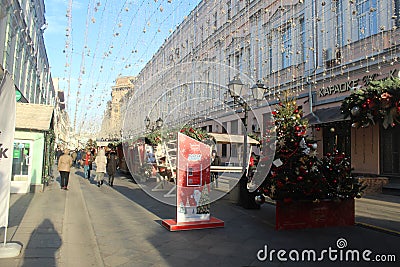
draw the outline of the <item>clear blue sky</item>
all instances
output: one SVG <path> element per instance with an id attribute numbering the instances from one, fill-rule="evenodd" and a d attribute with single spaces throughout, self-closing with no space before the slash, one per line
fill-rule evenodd
<path id="1" fill-rule="evenodd" d="M 45 0 L 46 16 L 48 27 L 45 31 L 45 42 L 53 78 L 60 78 L 60 89 L 64 90 L 67 101 L 67 109 L 73 126 L 76 113 L 76 129 L 90 132 L 99 130 L 107 101 L 111 99 L 111 87 L 119 75 L 137 75 L 171 33 L 201 0 L 102 0 L 73 0 L 70 21 L 72 25 L 70 29 L 67 14 L 70 0 Z M 84 118 L 86 123 L 81 124 Z M 70 36 L 65 35 L 69 32 Z"/>

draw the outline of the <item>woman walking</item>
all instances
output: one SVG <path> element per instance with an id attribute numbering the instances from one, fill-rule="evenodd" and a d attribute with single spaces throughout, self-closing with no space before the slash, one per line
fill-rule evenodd
<path id="1" fill-rule="evenodd" d="M 69 150 L 67 149 L 65 149 L 63 155 L 59 157 L 58 164 L 58 171 L 60 172 L 61 182 L 61 189 L 66 190 L 68 190 L 68 185 L 70 170 L 73 161 L 71 156 L 69 154 Z"/>
<path id="2" fill-rule="evenodd" d="M 114 175 L 115 177 L 118 162 L 118 158 L 115 151 L 113 150 L 111 150 L 108 156 L 107 161 L 107 171 L 109 178 L 109 182 L 107 183 L 111 186 L 113 186 L 114 179 Z"/>
<path id="3" fill-rule="evenodd" d="M 107 159 L 105 155 L 105 151 L 102 149 L 100 149 L 97 156 L 96 157 L 95 161 L 96 165 L 96 174 L 95 181 L 97 182 L 97 186 L 99 187 L 103 184 L 104 176 L 104 175 L 106 172 Z"/>

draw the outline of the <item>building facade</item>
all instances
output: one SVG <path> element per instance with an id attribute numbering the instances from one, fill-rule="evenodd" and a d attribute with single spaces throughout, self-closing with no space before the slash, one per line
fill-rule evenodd
<path id="1" fill-rule="evenodd" d="M 12 76 L 17 90 L 22 96 L 22 101 L 36 104 L 55 105 L 55 93 L 51 77 L 50 69 L 43 37 L 43 33 L 47 26 L 45 18 L 45 8 L 43 0 L 21 0 L 17 1 L 1 0 L 0 11 L 0 63 L 4 69 L 8 70 Z"/>
<path id="2" fill-rule="evenodd" d="M 39 190 L 52 174 L 51 157 L 51 152 L 54 148 L 52 144 L 52 130 L 54 126 L 53 120 L 56 97 L 44 42 L 43 33 L 47 26 L 45 18 L 45 6 L 43 0 L 20 0 L 16 1 L 6 0 L 0 0 L 0 69 L 4 69 L 10 73 L 14 83 L 16 94 L 17 107 L 16 114 L 16 128 L 14 140 L 13 163 L 11 187 L 11 193 L 24 193 Z"/>
<path id="3" fill-rule="evenodd" d="M 135 76 L 125 76 L 123 77 L 119 77 L 116 79 L 116 83 L 112 88 L 111 97 L 111 101 L 108 102 L 103 118 L 99 139 L 120 139 L 121 135 L 122 126 L 124 122 L 125 117 L 125 113 L 126 107 L 130 97 L 134 92 L 134 87 L 133 83 L 135 80 Z"/>
<path id="4" fill-rule="evenodd" d="M 272 108 L 286 92 L 294 98 L 311 124 L 310 133 L 318 142 L 318 152 L 320 156 L 335 150 L 346 153 L 351 156 L 354 172 L 364 176 L 377 176 L 400 177 L 400 162 L 399 158 L 400 144 L 395 137 L 400 133 L 400 126 L 385 130 L 378 125 L 357 129 L 344 119 L 340 112 L 340 107 L 343 99 L 356 89 L 365 87 L 369 81 L 399 76 L 400 41 L 400 0 L 365 0 L 343 1 L 326 0 L 282 1 L 266 0 L 230 0 L 226 1 L 202 1 L 183 21 L 159 49 L 138 75 L 135 87 L 139 90 L 143 90 L 141 103 L 162 100 L 168 86 L 149 85 L 149 81 L 156 80 L 160 73 L 164 74 L 169 70 L 191 62 L 211 62 L 226 65 L 252 80 L 253 84 L 259 81 L 265 84 L 268 89 L 265 95 L 269 103 L 254 108 L 248 118 L 249 130 L 261 136 L 268 126 L 267 120 L 258 118 L 267 118 L 267 106 Z M 221 108 L 219 120 L 203 120 L 197 125 L 213 132 L 242 133 L 244 115 L 231 115 Z M 232 144 L 218 148 L 223 160 L 240 162 L 240 144 Z M 215 67 L 207 73 L 210 84 L 216 84 L 221 75 Z M 140 117 L 134 122 L 142 127 L 144 118 Z M 190 115 L 196 120 L 198 112 Z"/>

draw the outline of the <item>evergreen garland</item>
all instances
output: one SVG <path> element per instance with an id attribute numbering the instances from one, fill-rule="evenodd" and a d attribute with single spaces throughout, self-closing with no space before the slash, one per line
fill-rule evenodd
<path id="1" fill-rule="evenodd" d="M 362 89 L 357 90 L 347 97 L 344 100 L 341 106 L 341 110 L 345 117 L 345 118 L 350 117 L 353 127 L 367 127 L 372 124 L 373 125 L 378 122 L 382 124 L 385 129 L 389 127 L 394 127 L 400 123 L 400 79 L 396 78 L 390 78 L 380 81 L 370 81 L 367 87 Z"/>

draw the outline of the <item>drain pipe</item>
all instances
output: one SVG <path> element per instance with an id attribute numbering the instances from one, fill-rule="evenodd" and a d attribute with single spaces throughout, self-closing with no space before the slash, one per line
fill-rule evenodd
<path id="1" fill-rule="evenodd" d="M 314 71 L 310 73 L 310 74 L 316 71 L 317 69 L 318 61 L 317 56 L 318 58 L 318 41 L 315 39 L 318 38 L 317 23 L 317 11 L 315 1 L 312 1 L 311 12 L 314 16 L 314 19 L 312 20 L 313 24 L 313 28 L 312 29 L 314 38 L 313 39 L 313 46 L 317 48 L 313 50 L 313 54 Z M 309 80 L 307 80 L 308 87 L 309 91 L 309 103 L 310 113 L 317 121 L 317 123 L 321 123 L 320 119 L 319 118 L 313 111 L 313 107 L 312 88 L 312 82 Z"/>

